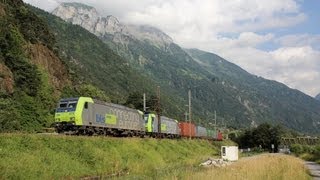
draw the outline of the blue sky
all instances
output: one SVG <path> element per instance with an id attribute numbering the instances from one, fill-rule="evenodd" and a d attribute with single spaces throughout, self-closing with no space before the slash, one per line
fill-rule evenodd
<path id="1" fill-rule="evenodd" d="M 97 9 L 101 16 L 112 15 L 118 18 L 122 24 L 145 24 L 157 27 L 173 38 L 176 43 L 185 48 L 197 48 L 218 54 L 229 61 L 234 63 L 253 74 L 281 82 L 292 88 L 297 89 L 311 96 L 317 95 L 320 91 L 320 10 L 320 0 L 141 0 L 137 1 L 127 0 L 23 0 L 27 2 L 50 12 L 62 2 L 78 2 L 93 6 Z"/>
<path id="2" fill-rule="evenodd" d="M 264 30 L 258 32 L 262 34 L 270 33 L 270 32 L 274 34 L 278 37 L 284 36 L 290 34 L 300 34 L 319 35 L 320 33 L 320 15 L 319 11 L 320 5 L 320 1 L 318 0 L 307 0 L 303 1 L 297 1 L 300 7 L 301 11 L 302 12 L 306 15 L 306 19 L 302 22 L 296 25 L 289 27 L 282 28 L 269 30 Z M 278 43 L 269 42 L 267 43 L 261 44 L 261 45 L 257 47 L 260 49 L 269 51 L 270 50 L 274 50 L 281 47 Z M 320 49 L 320 44 L 318 41 L 318 44 L 313 45 L 313 49 L 314 48 L 318 50 Z"/>
<path id="3" fill-rule="evenodd" d="M 312 34 L 319 34 L 320 32 L 320 14 L 319 10 L 320 6 L 320 1 L 318 0 L 306 0 L 301 3 L 301 11 L 305 13 L 307 16 L 307 17 L 306 21 L 305 21 L 299 25 L 296 26 L 290 31 L 287 33 L 304 33 L 306 32 Z"/>

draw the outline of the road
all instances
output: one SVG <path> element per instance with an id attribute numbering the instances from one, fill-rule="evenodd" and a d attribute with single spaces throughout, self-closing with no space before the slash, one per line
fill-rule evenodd
<path id="1" fill-rule="evenodd" d="M 320 180 L 320 165 L 314 162 L 306 161 L 305 164 L 305 166 L 309 169 L 310 173 L 310 174 L 314 179 L 315 180 Z"/>

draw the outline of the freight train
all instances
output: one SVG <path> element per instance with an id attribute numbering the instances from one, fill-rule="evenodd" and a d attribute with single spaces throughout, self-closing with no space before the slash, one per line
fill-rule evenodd
<path id="1" fill-rule="evenodd" d="M 143 112 L 117 104 L 109 103 L 93 99 L 89 97 L 80 97 L 76 98 L 69 98 L 60 100 L 56 109 L 54 127 L 58 133 L 68 133 L 80 135 L 95 135 L 93 134 L 101 135 L 124 136 L 136 136 L 145 137 L 143 136 L 157 137 L 176 138 L 183 137 L 200 138 L 218 140 L 222 140 L 222 134 L 214 130 L 199 126 L 189 122 L 180 122 L 177 120 L 163 116 L 160 116 L 160 132 L 158 132 L 159 128 L 158 129 L 159 120 L 157 114 Z"/>

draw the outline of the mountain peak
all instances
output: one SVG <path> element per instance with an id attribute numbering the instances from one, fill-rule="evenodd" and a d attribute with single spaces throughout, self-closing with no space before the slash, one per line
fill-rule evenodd
<path id="1" fill-rule="evenodd" d="M 126 44 L 128 36 L 134 39 L 145 41 L 145 40 L 156 46 L 161 47 L 165 47 L 173 42 L 172 38 L 167 35 L 163 32 L 155 27 L 143 25 L 144 26 L 131 25 L 127 25 L 123 24 L 115 17 L 111 15 L 104 17 L 101 16 L 94 7 L 89 6 L 79 3 L 62 3 L 51 13 L 69 22 L 79 25 L 86 29 L 97 36 L 101 38 L 113 36 L 113 41 L 120 42 Z"/>
<path id="2" fill-rule="evenodd" d="M 108 20 L 113 22 L 120 23 L 120 22 L 115 16 L 109 15 L 108 15 L 106 19 L 108 19 Z"/>
<path id="3" fill-rule="evenodd" d="M 65 3 L 61 3 L 60 6 L 67 7 L 81 8 L 91 10 L 91 9 L 95 9 L 94 7 L 86 5 L 81 3 L 75 2 L 63 2 Z"/>

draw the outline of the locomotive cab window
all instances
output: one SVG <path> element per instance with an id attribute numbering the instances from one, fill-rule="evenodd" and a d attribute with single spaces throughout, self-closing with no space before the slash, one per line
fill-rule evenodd
<path id="1" fill-rule="evenodd" d="M 145 114 L 144 117 L 145 123 L 148 123 L 148 119 L 149 115 L 147 114 Z"/>
<path id="2" fill-rule="evenodd" d="M 59 108 L 66 108 L 67 106 L 67 102 L 63 102 L 59 103 Z"/>
<path id="3" fill-rule="evenodd" d="M 84 107 L 86 109 L 88 109 L 88 102 L 85 102 Z"/>
<path id="4" fill-rule="evenodd" d="M 76 101 L 72 101 L 68 103 L 68 108 L 76 108 L 77 102 Z"/>

